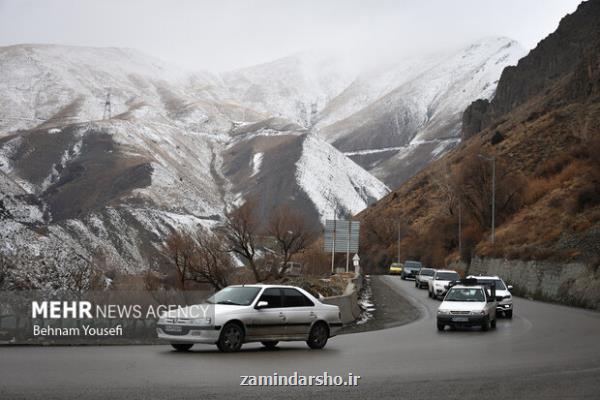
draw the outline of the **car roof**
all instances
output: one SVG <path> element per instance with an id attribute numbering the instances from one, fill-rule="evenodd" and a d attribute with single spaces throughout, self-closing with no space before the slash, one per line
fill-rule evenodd
<path id="1" fill-rule="evenodd" d="M 435 271 L 438 272 L 444 272 L 444 273 L 448 272 L 453 273 L 457 273 L 457 272 L 453 270 L 449 270 L 439 269 Z"/>
<path id="2" fill-rule="evenodd" d="M 462 285 L 458 284 L 460 285 L 455 285 L 450 288 L 451 289 L 484 289 L 483 285 Z"/>
<path id="3" fill-rule="evenodd" d="M 298 287 L 296 286 L 280 284 L 272 284 L 274 285 L 268 284 L 244 284 L 242 285 L 231 285 L 228 287 L 247 287 L 268 288 L 294 288 L 298 289 Z"/>
<path id="4" fill-rule="evenodd" d="M 474 275 L 470 275 L 466 278 L 481 279 L 497 280 L 501 280 L 501 278 L 497 276 L 492 276 Z"/>

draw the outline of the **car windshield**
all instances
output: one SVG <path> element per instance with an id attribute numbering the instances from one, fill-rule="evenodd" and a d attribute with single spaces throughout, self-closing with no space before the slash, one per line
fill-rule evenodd
<path id="1" fill-rule="evenodd" d="M 498 279 L 481 279 L 477 278 L 477 282 L 484 284 L 495 284 L 495 288 L 498 290 L 507 290 L 502 280 Z"/>
<path id="2" fill-rule="evenodd" d="M 435 272 L 435 270 L 431 269 L 423 269 L 420 271 L 420 275 L 431 276 L 433 276 Z"/>
<path id="3" fill-rule="evenodd" d="M 416 269 L 420 269 L 422 266 L 420 262 L 408 261 L 404 263 L 406 268 Z"/>
<path id="4" fill-rule="evenodd" d="M 445 301 L 468 302 L 485 302 L 485 297 L 482 289 L 478 288 L 454 288 L 449 291 L 444 300 Z"/>
<path id="5" fill-rule="evenodd" d="M 457 280 L 460 278 L 458 274 L 455 272 L 441 272 L 436 275 L 435 279 L 438 280 L 450 281 Z"/>
<path id="6" fill-rule="evenodd" d="M 238 305 L 248 306 L 252 303 L 261 289 L 258 287 L 227 287 L 216 293 L 207 299 L 207 302 L 213 304 Z"/>

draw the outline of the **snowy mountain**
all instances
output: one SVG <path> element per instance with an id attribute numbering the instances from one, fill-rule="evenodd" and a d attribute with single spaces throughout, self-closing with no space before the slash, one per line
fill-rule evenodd
<path id="1" fill-rule="evenodd" d="M 505 38 L 489 38 L 468 46 L 453 54 L 439 54 L 424 58 L 408 59 L 385 69 L 360 76 L 319 114 L 316 129 L 319 134 L 391 187 L 395 187 L 459 141 L 462 110 L 475 98 L 489 98 L 493 96 L 497 82 L 504 67 L 515 64 L 526 52 L 517 42 Z"/>
<path id="2" fill-rule="evenodd" d="M 159 250 L 166 235 L 174 229 L 210 228 L 221 221 L 226 209 L 251 197 L 261 196 L 261 216 L 265 221 L 276 205 L 288 202 L 317 226 L 325 216 L 325 202 L 338 205 L 341 212 L 356 213 L 388 192 L 387 187 L 333 147 L 290 119 L 273 118 L 261 109 L 256 111 L 232 99 L 232 92 L 219 77 L 198 73 L 185 73 L 131 50 L 22 45 L 0 48 L 1 87 L 0 170 L 1 185 L 0 210 L 1 252 L 21 261 L 22 265 L 38 268 L 45 258 L 75 257 L 90 260 L 101 254 L 115 269 L 130 271 L 165 262 Z M 334 172 L 329 183 L 312 179 L 311 170 L 316 166 Z M 102 119 L 109 89 L 112 118 Z"/>
<path id="3" fill-rule="evenodd" d="M 228 72 L 222 75 L 223 82 L 230 94 L 231 99 L 255 110 L 277 117 L 285 118 L 304 127 L 310 127 L 315 121 L 317 115 L 330 101 L 341 93 L 355 78 L 357 74 L 356 67 L 351 66 L 344 57 L 316 52 L 306 52 L 279 59 L 268 63 Z"/>
<path id="4" fill-rule="evenodd" d="M 0 48 L 0 190 L 0 251 L 37 269 L 49 254 L 55 259 L 94 259 L 100 257 L 115 269 L 133 271 L 166 262 L 158 249 L 171 230 L 210 228 L 221 221 L 226 210 L 251 198 L 259 199 L 259 215 L 264 222 L 276 206 L 286 202 L 317 226 L 337 209 L 339 215 L 357 213 L 389 192 L 388 187 L 366 169 L 392 185 L 442 153 L 458 141 L 460 112 L 472 99 L 492 96 L 501 68 L 513 62 L 523 49 L 507 39 L 490 39 L 451 55 L 441 54 L 373 67 L 359 73 L 338 57 L 312 53 L 299 54 L 264 64 L 218 75 L 184 71 L 133 50 L 112 48 L 88 48 L 45 45 L 23 45 Z M 110 118 L 104 118 L 110 101 Z"/>

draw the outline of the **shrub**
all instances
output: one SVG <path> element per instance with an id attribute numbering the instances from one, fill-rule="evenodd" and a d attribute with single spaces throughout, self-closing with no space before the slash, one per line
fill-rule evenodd
<path id="1" fill-rule="evenodd" d="M 554 176 L 563 171 L 564 168 L 573 162 L 573 158 L 570 154 L 562 153 L 557 156 L 547 159 L 546 161 L 539 165 L 535 172 L 535 177 L 548 178 Z"/>
<path id="2" fill-rule="evenodd" d="M 543 178 L 541 179 L 535 179 L 529 180 L 526 191 L 525 196 L 525 204 L 530 205 L 535 203 L 555 188 L 554 184 L 551 180 Z"/>

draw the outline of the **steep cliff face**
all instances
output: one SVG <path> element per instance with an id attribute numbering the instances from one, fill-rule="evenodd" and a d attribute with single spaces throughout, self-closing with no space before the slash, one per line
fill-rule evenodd
<path id="1" fill-rule="evenodd" d="M 466 110 L 462 120 L 468 122 L 463 125 L 463 137 L 469 137 L 487 127 L 493 122 L 536 95 L 544 95 L 546 89 L 566 76 L 574 72 L 578 65 L 577 61 L 582 59 L 594 49 L 600 40 L 600 0 L 589 0 L 582 3 L 575 12 L 564 17 L 561 21 L 557 30 L 544 39 L 526 56 L 522 58 L 516 66 L 509 66 L 503 71 L 494 96 L 489 105 L 482 114 L 482 102 L 478 100 L 471 104 Z"/>

